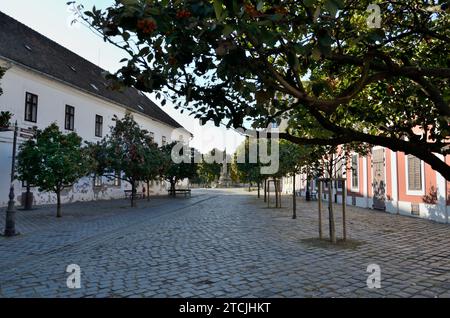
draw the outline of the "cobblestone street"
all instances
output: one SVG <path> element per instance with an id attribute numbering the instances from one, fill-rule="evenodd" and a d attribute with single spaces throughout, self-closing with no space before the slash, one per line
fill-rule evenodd
<path id="1" fill-rule="evenodd" d="M 0 237 L 0 297 L 450 297 L 450 226 L 419 219 L 350 207 L 347 212 L 349 245 L 333 247 L 316 241 L 318 230 L 316 202 L 308 203 L 299 197 L 297 219 L 291 219 L 290 197 L 283 197 L 284 208 L 278 209 L 268 208 L 261 198 L 242 189 L 224 190 L 194 190 L 191 198 L 154 198 L 150 201 L 140 200 L 136 209 L 131 209 L 125 200 L 69 204 L 63 206 L 63 219 L 55 218 L 55 207 L 40 207 L 33 211 L 17 211 L 17 229 L 23 234 L 13 238 Z M 78 264 L 81 268 L 81 289 L 68 289 L 66 267 L 70 264 Z M 381 268 L 381 289 L 367 289 L 366 281 L 369 274 L 366 270 L 369 264 L 378 264 Z M 338 237 L 341 232 L 340 208 L 336 207 Z M 4 209 L 1 210 L 0 227 L 4 227 Z M 324 234 L 328 225 L 324 223 Z"/>

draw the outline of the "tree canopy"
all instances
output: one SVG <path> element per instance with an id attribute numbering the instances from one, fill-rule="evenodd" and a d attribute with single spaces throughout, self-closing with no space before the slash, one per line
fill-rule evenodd
<path id="1" fill-rule="evenodd" d="M 123 118 L 114 117 L 115 125 L 111 127 L 111 133 L 100 142 L 96 144 L 90 144 L 89 150 L 91 155 L 95 160 L 96 165 L 95 169 L 95 173 L 100 176 L 105 175 L 111 178 L 119 178 L 129 183 L 132 187 L 131 202 L 131 206 L 135 205 L 134 195 L 136 191 L 136 186 L 139 181 L 145 181 L 152 176 L 156 175 L 160 161 L 156 160 L 152 161 L 150 157 L 155 154 L 154 148 L 150 140 L 150 136 L 147 131 L 142 129 L 134 119 L 131 113 L 126 113 Z"/>
<path id="2" fill-rule="evenodd" d="M 187 154 L 182 154 L 189 157 L 188 163 L 184 160 L 181 162 L 175 162 L 172 158 L 172 152 L 178 142 L 172 142 L 160 148 L 163 154 L 164 158 L 164 165 L 161 176 L 170 183 L 170 190 L 174 191 L 177 182 L 187 178 L 188 179 L 192 178 L 197 177 L 197 168 L 198 164 L 194 163 L 194 159 L 191 153 Z M 185 146 L 182 151 L 186 150 Z"/>
<path id="3" fill-rule="evenodd" d="M 274 121 L 287 120 L 288 128 L 280 137 L 299 144 L 339 145 L 354 141 L 383 146 L 417 156 L 450 180 L 450 167 L 435 154 L 446 155 L 450 153 L 448 146 L 450 105 L 450 47 L 448 2 L 441 0 L 425 1 L 335 0 L 265 1 L 217 0 L 206 1 L 194 0 L 175 1 L 169 0 L 116 0 L 114 4 L 103 10 L 93 9 L 85 12 L 79 7 L 81 17 L 108 41 L 126 51 L 130 56 L 122 60 L 124 66 L 111 76 L 120 85 L 133 86 L 146 92 L 155 92 L 164 102 L 167 97 L 179 108 L 204 121 L 213 120 L 217 126 L 222 122 L 231 127 L 241 127 L 247 119 L 256 127 L 261 128 Z"/>
<path id="4" fill-rule="evenodd" d="M 82 177 L 87 175 L 91 169 L 91 162 L 82 147 L 82 139 L 75 133 L 64 134 L 59 129 L 58 124 L 54 123 L 43 130 L 37 130 L 35 138 L 30 139 L 24 142 L 20 147 L 20 151 L 18 155 L 18 168 L 17 166 L 18 179 L 38 187 L 40 191 L 54 192 L 57 197 L 57 217 L 61 217 L 61 201 L 60 197 L 61 191 L 65 188 L 70 187 Z"/>

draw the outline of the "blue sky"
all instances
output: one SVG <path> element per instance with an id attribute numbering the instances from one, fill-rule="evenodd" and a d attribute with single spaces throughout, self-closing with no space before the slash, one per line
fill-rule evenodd
<path id="1" fill-rule="evenodd" d="M 87 28 L 79 24 L 74 26 L 70 25 L 72 15 L 66 4 L 69 0 L 0 0 L 0 10 L 74 52 L 86 59 L 109 71 L 113 72 L 118 69 L 120 59 L 126 55 L 119 49 L 105 42 L 97 35 Z M 200 127 L 198 121 L 184 114 L 180 114 L 169 102 L 163 109 L 186 128 L 195 135 L 190 144 L 202 152 L 206 152 L 214 147 L 221 149 L 227 148 L 228 152 L 232 152 L 244 138 L 233 131 L 228 131 L 224 128 L 218 128 L 211 124 Z M 90 8 L 94 5 L 99 8 L 105 7 L 115 1 L 111 0 L 78 0 L 77 2 L 83 4 L 86 8 Z"/>

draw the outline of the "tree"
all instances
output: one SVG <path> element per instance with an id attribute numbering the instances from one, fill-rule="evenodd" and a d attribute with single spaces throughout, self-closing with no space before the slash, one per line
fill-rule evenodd
<path id="1" fill-rule="evenodd" d="M 55 193 L 57 198 L 57 217 L 61 217 L 61 193 L 63 189 L 70 187 L 82 177 L 87 175 L 90 169 L 91 164 L 82 147 L 82 139 L 75 133 L 63 134 L 55 122 L 43 130 L 37 130 L 35 137 L 27 141 L 20 146 L 20 152 L 18 155 L 18 179 L 38 187 L 40 191 L 50 191 Z"/>
<path id="2" fill-rule="evenodd" d="M 37 177 L 40 172 L 40 166 L 39 162 L 41 161 L 40 154 L 37 148 L 35 140 L 29 139 L 22 144 L 20 151 L 17 157 L 17 166 L 16 171 L 18 180 L 25 182 L 27 191 L 26 194 L 27 198 L 25 201 L 25 209 L 27 210 L 31 209 L 32 200 L 31 195 L 31 186 L 37 185 Z"/>
<path id="3" fill-rule="evenodd" d="M 317 148 L 309 145 L 304 146 L 295 144 L 288 141 L 282 140 L 279 147 L 280 156 L 280 173 L 285 176 L 288 176 L 292 177 L 293 191 L 293 214 L 292 218 L 296 220 L 296 191 L 295 187 L 296 179 L 296 175 L 302 173 L 309 162 L 313 161 L 317 161 Z"/>
<path id="4" fill-rule="evenodd" d="M 226 163 L 222 163 L 214 159 L 220 154 L 223 159 L 223 152 L 217 149 L 214 149 L 209 152 L 203 155 L 203 160 L 198 166 L 197 174 L 200 180 L 203 184 L 207 184 L 209 185 L 213 182 L 218 180 L 221 174 L 222 164 L 228 164 Z"/>
<path id="5" fill-rule="evenodd" d="M 94 171 L 96 175 L 103 176 L 110 178 L 119 178 L 127 182 L 131 185 L 131 206 L 136 207 L 135 200 L 136 189 L 138 182 L 148 179 L 151 170 L 155 166 L 148 167 L 147 164 L 152 164 L 150 158 L 153 153 L 149 149 L 149 135 L 147 131 L 142 129 L 135 121 L 131 113 L 127 112 L 121 120 L 116 116 L 113 118 L 115 125 L 111 127 L 110 135 L 106 136 L 102 141 L 96 144 L 89 144 L 89 151 L 91 155 L 95 160 L 95 166 Z"/>
<path id="6" fill-rule="evenodd" d="M 146 183 L 146 189 L 147 193 L 146 194 L 147 200 L 150 200 L 150 182 L 156 180 L 160 177 L 163 172 L 164 160 L 165 158 L 162 152 L 158 147 L 158 146 L 152 139 L 147 136 L 146 141 L 146 146 L 144 154 L 144 159 L 142 180 Z"/>
<path id="7" fill-rule="evenodd" d="M 253 182 L 258 185 L 258 198 L 259 196 L 259 191 L 261 183 L 264 180 L 269 176 L 261 174 L 261 167 L 263 166 L 260 160 L 260 155 L 250 161 L 251 156 L 250 151 L 255 149 L 258 155 L 259 153 L 259 140 L 256 138 L 246 138 L 246 140 L 241 143 L 236 150 L 235 155 L 235 159 L 233 163 L 234 169 L 237 173 L 237 176 L 240 182 L 249 184 L 249 190 Z"/>
<path id="8" fill-rule="evenodd" d="M 124 66 L 109 78 L 115 78 L 119 84 L 169 97 L 176 106 L 205 121 L 212 120 L 217 125 L 223 122 L 230 127 L 241 127 L 248 119 L 256 127 L 265 127 L 272 121 L 288 120 L 288 129 L 279 136 L 296 144 L 337 145 L 355 141 L 378 145 L 417 156 L 450 181 L 450 167 L 436 155 L 446 155 L 450 153 L 448 146 L 450 106 L 450 39 L 448 33 L 450 22 L 448 3 L 442 0 L 424 1 L 339 0 L 267 1 L 194 0 L 174 1 L 167 0 L 151 1 L 129 0 L 119 1 L 104 10 L 93 9 L 80 14 L 81 18 L 108 41 L 128 53 Z"/>
<path id="9" fill-rule="evenodd" d="M 6 71 L 4 68 L 0 67 L 0 80 L 2 79 Z M 4 94 L 3 93 L 3 91 L 0 85 L 0 95 Z"/>
<path id="10" fill-rule="evenodd" d="M 328 200 L 329 222 L 329 230 L 330 240 L 333 244 L 337 242 L 336 236 L 335 221 L 333 206 L 333 184 L 338 189 L 338 181 L 332 179 L 342 178 L 343 177 L 338 175 L 339 172 L 346 173 L 347 169 L 347 165 L 350 157 L 353 153 L 357 153 L 361 155 L 367 155 L 370 149 L 367 144 L 352 143 L 341 146 L 326 146 L 316 147 L 316 155 L 321 156 L 321 165 L 315 167 L 317 175 L 321 176 L 328 188 Z M 343 220 L 343 227 L 346 228 L 345 220 Z M 344 201 L 343 204 L 347 204 Z"/>
<path id="11" fill-rule="evenodd" d="M 163 153 L 165 166 L 163 167 L 161 175 L 164 179 L 170 183 L 170 190 L 172 195 L 175 195 L 175 191 L 177 182 L 183 180 L 187 178 L 193 178 L 197 176 L 197 164 L 193 162 L 192 154 L 185 154 L 189 158 L 188 162 L 175 163 L 172 158 L 172 152 L 173 148 L 177 145 L 177 142 L 172 142 L 172 143 L 165 145 L 160 148 Z M 186 150 L 186 147 L 183 148 Z"/>

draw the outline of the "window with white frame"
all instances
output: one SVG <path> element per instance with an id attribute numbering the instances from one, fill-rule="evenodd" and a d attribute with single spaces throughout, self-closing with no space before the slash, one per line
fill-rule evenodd
<path id="1" fill-rule="evenodd" d="M 26 91 L 25 111 L 25 121 L 28 121 L 36 123 L 37 121 L 37 114 L 38 100 L 38 96 L 34 94 L 27 92 Z"/>
<path id="2" fill-rule="evenodd" d="M 336 176 L 334 176 L 338 179 L 342 179 L 343 177 L 343 168 L 345 165 L 345 161 L 341 161 L 336 164 Z M 343 183 L 343 181 L 341 180 L 336 180 L 335 183 L 335 188 L 338 189 L 342 189 Z"/>
<path id="3" fill-rule="evenodd" d="M 352 190 L 358 190 L 359 188 L 359 168 L 358 159 L 359 159 L 357 154 L 355 154 L 351 156 L 351 186 Z"/>
<path id="4" fill-rule="evenodd" d="M 408 191 L 412 192 L 416 191 L 418 192 L 422 192 L 423 190 L 423 178 L 422 163 L 420 159 L 412 155 L 408 155 L 407 158 L 407 183 Z"/>

